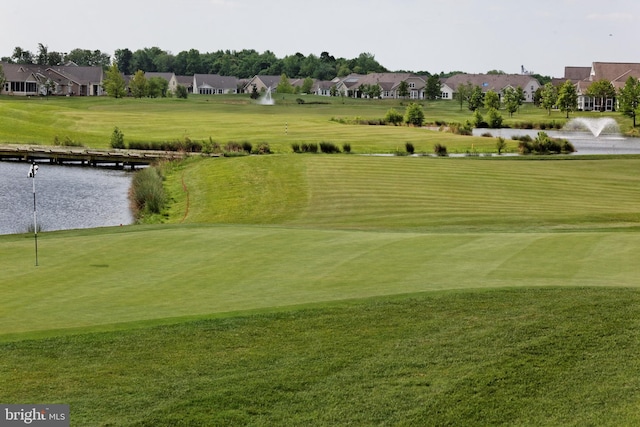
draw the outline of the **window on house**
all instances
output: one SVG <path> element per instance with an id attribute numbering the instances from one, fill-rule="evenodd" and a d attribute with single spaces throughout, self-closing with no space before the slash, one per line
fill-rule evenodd
<path id="1" fill-rule="evenodd" d="M 409 84 L 409 88 L 415 88 L 416 86 L 417 85 L 413 82 L 412 82 L 410 83 Z"/>

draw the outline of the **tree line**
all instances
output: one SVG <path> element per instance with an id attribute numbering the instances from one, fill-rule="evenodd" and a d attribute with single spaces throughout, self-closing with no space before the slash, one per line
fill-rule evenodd
<path id="1" fill-rule="evenodd" d="M 325 51 L 318 56 L 313 54 L 305 55 L 298 53 L 279 58 L 270 50 L 260 53 L 253 49 L 233 50 L 219 50 L 214 52 L 202 53 L 196 49 L 182 51 L 175 55 L 158 47 L 143 48 L 132 52 L 129 48 L 117 49 L 112 56 L 99 50 L 74 49 L 67 53 L 52 51 L 45 45 L 40 43 L 35 53 L 17 46 L 10 57 L 1 57 L 3 62 L 49 66 L 62 65 L 71 61 L 80 66 L 101 66 L 106 70 L 113 62 L 117 64 L 120 71 L 127 75 L 132 75 L 139 70 L 147 72 L 171 72 L 177 75 L 216 74 L 241 78 L 250 78 L 256 75 L 278 75 L 285 74 L 292 78 L 304 78 L 309 77 L 321 80 L 330 80 L 338 76 L 345 76 L 351 73 L 365 74 L 375 72 L 388 72 L 386 68 L 379 63 L 371 53 L 361 53 L 358 57 L 350 59 L 336 58 Z"/>

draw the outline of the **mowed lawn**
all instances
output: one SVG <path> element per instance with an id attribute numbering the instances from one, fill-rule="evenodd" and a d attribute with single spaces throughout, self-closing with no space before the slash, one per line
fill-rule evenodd
<path id="1" fill-rule="evenodd" d="M 0 236 L 0 403 L 70 403 L 73 426 L 386 425 L 637 425 L 640 391 L 638 258 L 640 254 L 640 159 L 633 157 L 605 158 L 453 158 L 278 154 L 237 158 L 195 158 L 169 169 L 165 182 L 171 202 L 160 224 L 39 233 L 39 266 L 35 267 L 33 235 Z M 338 144 L 345 135 L 373 141 L 359 153 L 394 151 L 410 132 L 429 132 L 421 129 L 344 125 L 327 120 L 334 107 L 316 106 L 329 109 L 321 118 L 307 116 L 306 129 L 329 129 Z M 130 103 L 115 109 L 110 103 L 68 111 L 62 129 L 77 128 L 80 136 L 108 134 L 124 114 L 137 115 Z M 154 114 L 124 135 L 150 133 L 163 126 L 155 104 Z M 57 112 L 41 119 L 36 139 L 55 127 L 46 120 L 62 120 Z M 263 133 L 281 133 L 282 109 Z M 167 130 L 183 126 L 173 112 L 166 111 Z M 308 140 L 323 140 L 326 135 L 302 132 Z"/>
<path id="2" fill-rule="evenodd" d="M 81 327 L 299 305 L 364 297 L 449 289 L 546 286 L 637 286 L 637 258 L 640 254 L 639 211 L 638 159 L 549 161 L 306 155 L 292 155 L 196 160 L 174 169 L 166 181 L 174 204 L 167 217 L 169 224 L 40 234 L 38 268 L 33 267 L 34 242 L 30 235 L 3 236 L 1 249 L 5 292 L 0 330 L 9 334 Z"/>

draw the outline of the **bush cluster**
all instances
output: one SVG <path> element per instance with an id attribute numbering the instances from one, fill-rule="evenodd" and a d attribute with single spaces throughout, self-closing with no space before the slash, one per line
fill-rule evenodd
<path id="1" fill-rule="evenodd" d="M 574 146 L 568 141 L 564 139 L 550 137 L 544 132 L 538 132 L 537 138 L 533 139 L 529 135 L 521 136 L 514 136 L 512 139 L 519 141 L 519 152 L 522 154 L 553 154 L 570 153 L 575 152 Z"/>
<path id="2" fill-rule="evenodd" d="M 148 150 L 154 150 L 178 152 L 193 152 L 197 153 L 203 151 L 203 143 L 198 141 L 192 141 L 190 138 L 186 137 L 182 140 L 168 141 L 161 142 L 135 141 L 129 142 L 128 147 L 129 149 Z"/>

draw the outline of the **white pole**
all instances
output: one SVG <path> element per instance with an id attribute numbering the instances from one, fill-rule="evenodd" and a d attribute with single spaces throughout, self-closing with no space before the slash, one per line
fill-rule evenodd
<path id="1" fill-rule="evenodd" d="M 37 233 L 37 219 L 36 200 L 36 196 L 35 177 L 38 169 L 38 165 L 34 162 L 33 162 L 30 169 L 28 177 L 32 178 L 33 196 L 33 210 L 34 230 L 35 252 L 35 266 L 38 266 L 38 256 Z"/>

